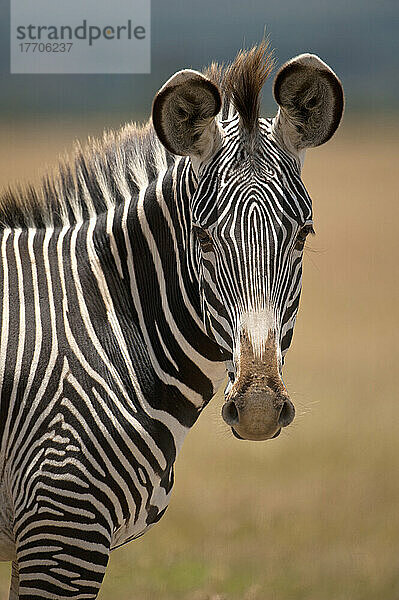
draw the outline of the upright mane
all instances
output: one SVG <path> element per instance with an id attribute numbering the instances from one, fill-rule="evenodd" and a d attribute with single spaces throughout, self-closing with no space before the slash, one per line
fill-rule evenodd
<path id="1" fill-rule="evenodd" d="M 155 178 L 157 173 L 167 167 L 168 159 L 167 153 L 157 138 L 150 122 L 143 126 L 128 124 L 118 131 L 105 131 L 101 139 L 89 139 L 84 147 L 77 143 L 72 156 L 64 160 L 51 172 L 45 175 L 38 187 L 20 185 L 8 189 L 0 195 L 0 227 L 26 228 L 31 227 L 54 227 L 73 224 L 104 212 L 112 205 L 117 206 L 127 194 L 133 195 Z"/>
<path id="2" fill-rule="evenodd" d="M 231 104 L 239 114 L 241 129 L 251 138 L 256 137 L 260 106 L 260 96 L 263 85 L 273 69 L 274 63 L 273 52 L 270 48 L 269 41 L 264 39 L 261 43 L 248 50 L 240 50 L 235 59 L 230 65 L 225 66 L 213 62 L 204 73 L 222 90 L 223 100 L 223 118 L 226 118 Z"/>
<path id="3" fill-rule="evenodd" d="M 110 207 L 119 205 L 127 194 L 133 195 L 155 178 L 175 158 L 160 144 L 150 120 L 143 126 L 128 124 L 120 130 L 104 132 L 102 139 L 89 139 L 85 147 L 77 144 L 71 157 L 62 161 L 54 171 L 46 174 L 38 186 L 22 185 L 9 188 L 0 195 L 0 228 L 54 227 L 73 224 L 102 213 Z M 223 97 L 223 108 L 219 118 L 226 119 L 231 108 L 238 112 L 242 130 L 248 140 L 252 141 L 256 138 L 261 89 L 273 66 L 272 52 L 267 41 L 263 41 L 249 50 L 241 50 L 233 62 L 228 65 L 213 63 L 204 71 L 205 75 L 218 85 Z"/>

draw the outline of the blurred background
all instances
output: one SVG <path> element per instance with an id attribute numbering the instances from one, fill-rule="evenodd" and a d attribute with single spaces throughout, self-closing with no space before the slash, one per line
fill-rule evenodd
<path id="1" fill-rule="evenodd" d="M 232 437 L 220 416 L 222 397 L 217 395 L 188 437 L 176 465 L 176 482 L 171 505 L 160 523 L 144 537 L 113 553 L 100 600 L 337 600 L 399 600 L 399 518 L 398 315 L 399 296 L 398 273 L 398 104 L 399 90 L 398 5 L 396 1 L 346 0 L 283 0 L 279 2 L 226 0 L 193 2 L 152 0 L 152 71 L 150 75 L 9 75 L 9 12 L 3 0 L 0 9 L 0 189 L 16 181 L 36 181 L 74 141 L 133 120 L 147 119 L 154 93 L 171 74 L 184 67 L 200 68 L 213 60 L 231 61 L 240 47 L 253 45 L 269 32 L 278 65 L 300 52 L 316 52 L 340 75 L 347 95 L 344 122 L 332 142 L 308 152 L 302 177 L 314 201 L 316 237 L 310 241 L 305 254 L 303 295 L 292 347 L 287 357 L 284 377 L 297 407 L 297 419 L 278 439 L 263 443 L 240 442 Z M 264 88 L 263 115 L 273 115 L 276 109 L 271 96 L 271 80 Z M 0 598 L 7 598 L 9 565 L 0 563 Z"/>

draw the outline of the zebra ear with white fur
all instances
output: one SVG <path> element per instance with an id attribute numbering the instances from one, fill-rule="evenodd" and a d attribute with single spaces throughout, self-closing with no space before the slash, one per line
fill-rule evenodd
<path id="1" fill-rule="evenodd" d="M 290 60 L 281 67 L 275 78 L 273 86 L 273 94 L 279 108 L 274 125 L 274 131 L 288 148 L 297 151 L 323 144 L 332 137 L 339 125 L 344 110 L 344 97 L 342 84 L 331 68 L 318 57 L 312 54 L 302 54 Z"/>
<path id="2" fill-rule="evenodd" d="M 162 144 L 171 152 L 178 155 L 187 155 L 204 160 L 212 155 L 216 149 L 221 137 L 215 118 L 221 107 L 221 95 L 216 85 L 197 71 L 187 69 L 178 72 L 168 80 L 155 96 L 152 109 L 152 120 L 157 135 Z"/>

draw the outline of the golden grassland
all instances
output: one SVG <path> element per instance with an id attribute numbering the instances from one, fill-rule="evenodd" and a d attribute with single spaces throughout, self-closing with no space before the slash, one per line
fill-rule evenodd
<path id="1" fill-rule="evenodd" d="M 398 239 L 399 205 L 397 159 L 399 128 L 394 123 L 371 127 L 367 121 L 351 123 L 349 118 L 332 142 L 308 153 L 303 178 L 313 199 L 317 236 L 310 240 L 305 256 L 303 296 L 292 348 L 286 359 L 285 381 L 297 407 L 297 419 L 278 439 L 266 442 L 241 442 L 233 438 L 219 416 L 223 396 L 217 395 L 188 436 L 176 466 L 176 482 L 171 505 L 160 523 L 142 538 L 113 553 L 100 599 L 141 600 L 399 600 L 399 433 L 398 400 Z M 0 165 L 0 187 L 20 176 L 30 180 L 77 136 L 99 132 L 99 126 L 73 123 L 45 125 L 39 122 L 35 125 L 1 126 Z M 0 598 L 7 598 L 9 565 L 0 564 Z"/>

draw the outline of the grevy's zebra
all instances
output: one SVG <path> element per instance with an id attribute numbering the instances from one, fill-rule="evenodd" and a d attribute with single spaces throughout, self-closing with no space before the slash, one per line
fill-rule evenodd
<path id="1" fill-rule="evenodd" d="M 204 75 L 190 70 L 180 71 L 165 84 L 154 99 L 153 122 L 140 129 L 130 125 L 77 153 L 73 164 L 61 166 L 58 176 L 46 179 L 40 191 L 29 189 L 4 195 L 0 201 L 1 239 L 0 467 L 0 560 L 14 560 L 11 598 L 95 599 L 101 585 L 110 550 L 138 536 L 160 519 L 168 504 L 173 481 L 173 464 L 186 434 L 223 379 L 227 364 L 230 380 L 222 415 L 237 437 L 254 440 L 275 437 L 295 414 L 281 378 L 282 357 L 290 344 L 300 293 L 302 253 L 306 235 L 312 228 L 312 205 L 299 176 L 305 148 L 327 142 L 338 126 L 343 108 L 342 86 L 332 71 L 316 56 L 304 54 L 285 64 L 276 76 L 273 90 L 280 109 L 274 120 L 258 118 L 260 90 L 271 66 L 265 43 L 240 55 L 226 72 L 214 65 Z"/>

